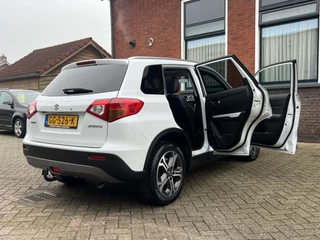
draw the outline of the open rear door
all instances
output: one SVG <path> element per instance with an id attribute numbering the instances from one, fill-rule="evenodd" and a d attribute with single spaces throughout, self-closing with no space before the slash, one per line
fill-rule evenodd
<path id="1" fill-rule="evenodd" d="M 250 73 L 234 55 L 231 55 L 196 65 L 197 72 L 202 84 L 205 95 L 205 114 L 206 114 L 204 126 L 207 131 L 208 142 L 216 154 L 233 155 L 249 155 L 249 151 L 251 143 L 251 139 L 253 131 L 259 122 L 271 116 L 271 108 L 269 102 L 267 91 L 262 87 L 258 83 Z"/>
<path id="2" fill-rule="evenodd" d="M 297 140 L 297 133 L 300 115 L 301 103 L 297 90 L 297 74 L 296 61 L 294 60 L 271 65 L 266 67 L 257 72 L 255 76 L 258 81 L 265 84 L 277 82 L 286 83 L 290 84 L 290 88 L 281 90 L 281 93 L 277 94 L 269 95 L 269 98 L 272 109 L 272 114 L 271 118 L 263 120 L 255 129 L 252 138 L 252 145 L 261 146 L 294 154 L 296 150 Z"/>

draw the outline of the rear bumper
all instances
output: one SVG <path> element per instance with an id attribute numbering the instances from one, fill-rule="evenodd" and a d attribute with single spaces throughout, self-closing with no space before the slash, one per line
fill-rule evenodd
<path id="1" fill-rule="evenodd" d="M 75 176 L 91 182 L 99 183 L 104 182 L 118 182 L 139 181 L 146 175 L 144 171 L 137 172 L 132 170 L 121 158 L 113 154 L 98 154 L 104 156 L 105 160 L 94 160 L 89 157 L 89 155 L 98 153 L 83 152 L 42 147 L 23 144 L 23 151 L 29 164 L 37 168 L 49 168 L 56 167 L 61 169 L 61 176 Z"/>

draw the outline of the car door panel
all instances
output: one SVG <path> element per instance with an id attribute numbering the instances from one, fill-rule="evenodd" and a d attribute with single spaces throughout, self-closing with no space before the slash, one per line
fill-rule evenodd
<path id="1" fill-rule="evenodd" d="M 232 89 L 217 93 L 206 96 L 207 122 L 209 124 L 208 131 L 212 131 L 208 135 L 208 137 L 214 149 L 228 149 L 232 147 L 238 141 L 241 134 L 241 131 L 249 114 L 252 103 L 252 95 L 250 91 L 246 86 Z"/>
<path id="2" fill-rule="evenodd" d="M 244 111 L 250 109 L 252 102 L 252 95 L 246 86 L 245 86 L 234 89 L 226 90 L 224 91 L 206 96 L 206 103 L 209 104 L 208 107 L 209 112 L 211 112 L 216 115 L 221 114 L 227 114 L 235 112 Z"/>
<path id="3" fill-rule="evenodd" d="M 279 95 L 269 95 L 270 102 L 272 109 L 272 116 L 268 119 L 263 120 L 256 128 L 253 133 L 252 142 L 255 143 L 259 143 L 263 142 L 263 143 L 268 145 L 272 145 L 276 144 L 276 143 L 279 138 L 282 131 L 282 127 L 284 123 L 287 110 L 290 98 L 290 94 L 283 94 Z"/>
<path id="4" fill-rule="evenodd" d="M 284 114 L 284 112 L 287 108 L 289 102 L 290 96 L 290 94 L 279 94 L 277 95 L 269 95 L 269 99 L 272 109 L 273 116 L 275 114 Z"/>
<path id="5" fill-rule="evenodd" d="M 288 94 L 270 95 L 270 103 L 272 107 L 272 117 L 263 121 L 258 125 L 253 134 L 252 143 L 254 145 L 266 147 L 294 154 L 296 150 L 297 140 L 297 132 L 300 116 L 300 112 L 301 104 L 297 89 L 296 61 L 293 60 L 266 67 L 260 70 L 256 75 L 259 80 L 268 77 L 274 79 L 274 77 L 283 77 L 284 75 L 290 84 L 290 89 Z M 287 68 L 286 71 L 280 69 L 282 68 Z"/>
<path id="6" fill-rule="evenodd" d="M 203 85 L 206 94 L 205 99 L 206 122 L 208 141 L 216 154 L 233 155 L 249 155 L 252 134 L 254 129 L 259 122 L 270 116 L 271 110 L 266 90 L 261 87 L 250 73 L 234 55 L 231 55 L 196 65 L 197 72 Z M 212 91 L 212 87 L 218 86 L 211 80 L 202 75 L 202 72 L 207 72 L 211 68 L 221 79 L 218 81 L 223 81 L 232 89 L 226 89 L 217 93 Z"/>
<path id="7" fill-rule="evenodd" d="M 0 103 L 1 107 L 1 125 L 6 128 L 8 128 L 10 129 L 12 125 L 11 124 L 12 117 L 14 112 L 14 106 L 13 97 L 7 92 L 2 92 L 1 95 Z"/>

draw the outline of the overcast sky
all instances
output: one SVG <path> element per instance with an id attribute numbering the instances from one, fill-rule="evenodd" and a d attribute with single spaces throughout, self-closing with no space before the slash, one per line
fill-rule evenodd
<path id="1" fill-rule="evenodd" d="M 0 55 L 5 54 L 9 63 L 13 63 L 32 52 L 34 50 L 84 38 L 91 37 L 106 50 L 111 53 L 110 13 L 108 0 L 100 1 L 102 0 L 0 0 Z"/>

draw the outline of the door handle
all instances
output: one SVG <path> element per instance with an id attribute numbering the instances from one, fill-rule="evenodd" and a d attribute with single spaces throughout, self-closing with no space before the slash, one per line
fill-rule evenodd
<path id="1" fill-rule="evenodd" d="M 215 101 L 211 103 L 214 105 L 220 104 L 220 103 L 219 99 L 218 101 Z"/>

